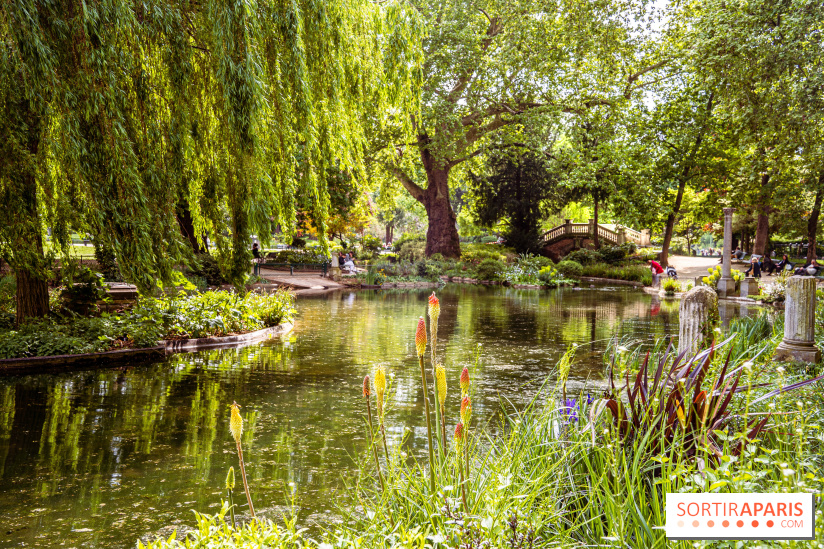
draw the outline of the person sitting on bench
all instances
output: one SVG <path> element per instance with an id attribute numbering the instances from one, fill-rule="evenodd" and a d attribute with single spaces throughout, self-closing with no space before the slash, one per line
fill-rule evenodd
<path id="1" fill-rule="evenodd" d="M 779 273 L 786 269 L 789 264 L 789 270 L 792 270 L 794 266 L 793 264 L 789 262 L 788 257 L 785 253 L 781 260 L 776 266 Z"/>
<path id="2" fill-rule="evenodd" d="M 776 265 L 769 256 L 770 255 L 765 255 L 762 261 L 762 271 L 766 271 L 768 276 L 772 276 L 770 275 L 778 269 Z"/>
<path id="3" fill-rule="evenodd" d="M 794 274 L 804 276 L 817 276 L 821 272 L 822 268 L 815 259 L 812 259 L 811 262 L 807 263 L 804 267 L 800 267 L 795 270 Z"/>
<path id="4" fill-rule="evenodd" d="M 751 260 L 750 268 L 745 271 L 745 274 L 748 275 L 752 270 L 754 278 L 761 278 L 761 265 L 757 257 L 753 256 Z"/>

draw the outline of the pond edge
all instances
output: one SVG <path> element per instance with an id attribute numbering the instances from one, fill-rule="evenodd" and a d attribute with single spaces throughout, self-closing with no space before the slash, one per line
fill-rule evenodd
<path id="1" fill-rule="evenodd" d="M 175 353 L 196 351 L 209 348 L 240 347 L 283 335 L 291 331 L 294 327 L 294 323 L 285 323 L 242 334 L 226 336 L 178 340 L 163 340 L 155 347 L 116 350 L 97 353 L 76 354 L 6 359 L 0 359 L 0 376 L 30 373 L 61 372 L 98 366 L 104 367 L 109 364 L 124 361 L 133 361 L 138 359 L 161 358 Z"/>

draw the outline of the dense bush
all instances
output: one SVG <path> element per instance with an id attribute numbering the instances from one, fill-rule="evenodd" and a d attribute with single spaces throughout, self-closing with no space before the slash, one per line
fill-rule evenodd
<path id="1" fill-rule="evenodd" d="M 566 260 L 573 261 L 582 265 L 590 265 L 604 262 L 604 258 L 599 251 L 590 249 L 583 248 L 581 249 L 572 251 L 563 258 Z"/>
<path id="2" fill-rule="evenodd" d="M 0 358 L 90 353 L 122 348 L 154 347 L 159 339 L 194 338 L 225 335 L 250 331 L 292 320 L 294 296 L 286 292 L 265 295 L 250 293 L 242 297 L 232 292 L 213 291 L 198 294 L 159 298 L 141 297 L 132 309 L 118 314 L 104 314 L 99 317 L 87 318 L 72 315 L 50 319 L 33 320 L 14 330 L 0 332 Z"/>
<path id="3" fill-rule="evenodd" d="M 476 278 L 480 280 L 487 280 L 492 281 L 499 280 L 506 267 L 503 262 L 493 259 L 484 259 L 476 268 Z"/>
<path id="4" fill-rule="evenodd" d="M 218 261 L 214 256 L 208 253 L 197 254 L 195 265 L 190 273 L 195 276 L 205 280 L 206 284 L 213 286 L 217 286 L 227 283 L 226 279 L 222 275 Z"/>
<path id="5" fill-rule="evenodd" d="M 583 268 L 581 264 L 571 260 L 564 260 L 559 262 L 556 268 L 564 277 L 572 279 L 581 277 L 583 273 Z"/>
<path id="6" fill-rule="evenodd" d="M 491 259 L 504 262 L 516 258 L 515 251 L 510 248 L 495 244 L 469 244 L 462 246 L 461 261 L 478 265 L 485 259 Z"/>
<path id="7" fill-rule="evenodd" d="M 103 285 L 103 275 L 86 267 L 80 266 L 74 270 L 61 293 L 62 305 L 65 309 L 82 315 L 86 315 L 97 310 L 97 303 L 108 296 Z"/>
<path id="8" fill-rule="evenodd" d="M 306 250 L 283 250 L 266 254 L 266 261 L 274 263 L 303 264 L 321 264 L 329 260 L 320 251 Z"/>
<path id="9" fill-rule="evenodd" d="M 655 260 L 659 259 L 660 251 L 652 248 L 643 248 L 637 252 L 636 257 L 640 260 L 645 261 Z"/>
<path id="10" fill-rule="evenodd" d="M 603 246 L 599 251 L 604 261 L 610 264 L 616 264 L 625 258 L 628 250 L 624 247 L 620 246 Z"/>
<path id="11" fill-rule="evenodd" d="M 425 241 L 417 240 L 413 240 L 402 243 L 397 249 L 399 258 L 411 261 L 418 261 L 425 258 L 425 251 L 426 245 Z"/>
<path id="12" fill-rule="evenodd" d="M 627 266 L 613 266 L 601 263 L 602 264 L 588 265 L 582 266 L 583 271 L 582 276 L 640 282 L 646 285 L 652 285 L 652 276 L 649 268 L 641 265 Z"/>
<path id="13" fill-rule="evenodd" d="M 103 274 L 104 280 L 117 282 L 122 280 L 122 276 L 119 269 L 114 252 L 111 248 L 100 245 L 96 245 L 94 249 L 94 255 L 97 262 L 99 271 Z"/>

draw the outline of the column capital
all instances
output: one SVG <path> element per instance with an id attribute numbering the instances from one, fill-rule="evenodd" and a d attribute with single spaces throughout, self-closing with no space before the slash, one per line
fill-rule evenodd
<path id="1" fill-rule="evenodd" d="M 729 207 L 731 208 L 723 208 L 723 212 L 725 216 L 731 216 L 736 210 L 736 208 L 735 208 Z"/>

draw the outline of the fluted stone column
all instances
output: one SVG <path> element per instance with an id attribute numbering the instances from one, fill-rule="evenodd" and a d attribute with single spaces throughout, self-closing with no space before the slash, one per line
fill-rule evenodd
<path id="1" fill-rule="evenodd" d="M 821 360 L 821 352 L 815 345 L 814 340 L 816 297 L 816 278 L 806 276 L 792 276 L 787 281 L 785 304 L 785 316 L 784 337 L 776 350 L 775 359 L 781 361 L 799 360 L 805 362 L 816 363 Z"/>
<path id="2" fill-rule="evenodd" d="M 679 336 L 678 353 L 686 352 L 686 356 L 690 356 L 698 351 L 705 338 L 713 328 L 712 324 L 718 317 L 718 304 L 716 291 L 707 286 L 698 286 L 687 292 L 681 301 L 679 312 Z"/>
<path id="3" fill-rule="evenodd" d="M 719 296 L 724 297 L 735 294 L 735 282 L 731 274 L 732 235 L 732 218 L 735 208 L 723 208 L 724 218 L 724 228 L 722 264 L 722 275 L 717 284 Z"/>

